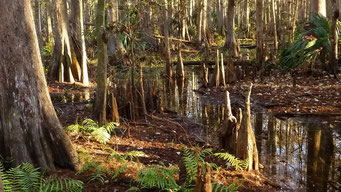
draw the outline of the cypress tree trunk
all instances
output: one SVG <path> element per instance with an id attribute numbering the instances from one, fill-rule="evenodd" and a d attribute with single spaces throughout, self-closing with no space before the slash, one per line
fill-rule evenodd
<path id="1" fill-rule="evenodd" d="M 100 125 L 102 125 L 106 123 L 106 113 L 107 85 L 107 64 L 108 60 L 107 51 L 107 40 L 104 23 L 105 24 L 104 18 L 105 10 L 105 0 L 98 0 L 96 18 L 96 29 L 97 37 L 98 53 L 97 76 L 97 85 L 95 105 L 94 112 L 95 117 L 98 121 Z"/>
<path id="2" fill-rule="evenodd" d="M 10 1 L 0 1 L 0 34 L 1 32 L 0 41 L 2 46 L 0 46 L 0 53 L 7 53 L 5 54 L 0 54 L 0 91 L 0 155 L 3 157 L 10 157 L 14 160 L 12 165 L 17 165 L 23 162 L 30 162 L 44 169 L 54 169 L 56 165 L 76 169 L 78 168 L 78 161 L 77 154 L 58 120 L 49 95 L 39 51 L 38 42 L 34 25 L 31 7 L 30 0 L 14 0 Z"/>
<path id="3" fill-rule="evenodd" d="M 252 82 L 247 93 L 245 108 L 243 112 L 242 119 L 242 120 L 238 134 L 237 142 L 236 155 L 239 158 L 244 160 L 248 159 L 249 164 L 248 169 L 249 170 L 258 170 L 259 168 L 258 150 L 257 149 L 254 131 L 253 132 L 251 121 L 251 120 L 250 98 L 252 86 Z"/>
<path id="4" fill-rule="evenodd" d="M 74 58 L 72 58 L 72 51 L 70 41 L 69 30 L 69 22 L 68 18 L 67 13 L 66 1 L 60 0 L 55 0 L 54 3 L 55 13 L 54 11 L 55 17 L 54 22 L 56 27 L 55 30 L 55 45 L 53 53 L 53 58 L 50 65 L 49 70 L 49 76 L 53 79 L 57 79 L 61 82 L 65 81 L 74 82 L 74 75 L 79 76 L 78 72 L 80 68 L 78 61 Z"/>
<path id="5" fill-rule="evenodd" d="M 79 78 L 85 86 L 89 86 L 88 72 L 86 60 L 87 60 L 85 42 L 84 32 L 83 15 L 83 5 L 82 0 L 72 0 L 71 3 L 71 19 L 73 42 L 73 46 L 77 59 L 77 60 L 81 62 L 81 67 L 80 65 L 81 71 L 77 73 L 82 75 Z"/>

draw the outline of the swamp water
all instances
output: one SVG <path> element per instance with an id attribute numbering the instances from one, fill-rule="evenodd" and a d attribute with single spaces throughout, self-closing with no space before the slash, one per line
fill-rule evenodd
<path id="1" fill-rule="evenodd" d="M 264 168 L 261 172 L 267 176 L 273 182 L 282 186 L 282 191 L 336 191 L 341 181 L 341 135 L 333 131 L 329 124 L 312 118 L 277 118 L 261 109 L 260 111 L 252 111 L 252 122 L 256 137 L 260 161 Z M 199 88 L 199 70 L 195 70 L 186 68 L 188 72 L 186 81 L 180 81 L 170 84 L 166 82 L 162 82 L 161 89 L 161 94 L 164 108 L 173 111 L 194 121 L 199 124 L 205 125 L 193 130 L 188 130 L 189 134 L 196 137 L 200 141 L 207 141 L 214 146 L 217 142 L 218 138 L 217 131 L 222 125 L 224 121 L 224 100 L 220 101 L 210 99 L 208 95 L 194 91 Z M 235 97 L 231 96 L 232 108 Z"/>
<path id="2" fill-rule="evenodd" d="M 313 117 L 307 118 L 278 118 L 262 110 L 257 109 L 252 111 L 252 122 L 256 138 L 260 162 L 265 168 L 260 171 L 264 174 L 273 182 L 282 186 L 282 191 L 305 191 L 309 192 L 320 191 L 335 191 L 340 190 L 341 176 L 341 135 L 333 131 L 329 124 Z M 163 108 L 167 110 L 176 112 L 179 115 L 186 117 L 188 121 L 192 121 L 198 125 L 188 130 L 188 134 L 195 137 L 199 142 L 206 142 L 214 146 L 218 145 L 219 135 L 217 130 L 222 127 L 224 121 L 225 111 L 225 101 L 212 98 L 208 94 L 196 92 L 199 88 L 200 75 L 199 74 L 200 68 L 196 67 L 186 67 L 187 77 L 184 81 L 178 81 L 170 83 L 161 78 L 159 71 L 164 69 L 157 70 L 155 78 L 146 77 L 146 82 L 153 81 L 153 85 L 159 89 Z M 87 100 L 91 97 L 89 91 L 85 91 L 84 93 L 72 94 L 72 101 L 82 101 Z M 231 95 L 232 108 L 238 103 L 245 102 Z"/>

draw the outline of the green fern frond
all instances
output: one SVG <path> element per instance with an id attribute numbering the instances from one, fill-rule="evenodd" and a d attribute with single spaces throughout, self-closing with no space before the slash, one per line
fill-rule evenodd
<path id="1" fill-rule="evenodd" d="M 95 170 L 93 174 L 89 177 L 89 181 L 88 182 L 98 181 L 102 183 L 103 185 L 106 177 L 106 173 L 104 167 L 100 165 L 98 165 Z"/>
<path id="2" fill-rule="evenodd" d="M 34 168 L 32 164 L 28 163 L 24 163 L 20 165 L 7 171 L 8 178 L 11 185 L 12 191 L 21 191 L 25 192 L 34 191 L 38 190 L 40 186 L 40 175 L 39 168 Z"/>
<path id="3" fill-rule="evenodd" d="M 112 179 L 115 180 L 116 180 L 116 178 L 117 176 L 128 168 L 128 164 L 126 164 L 122 166 L 118 169 L 117 169 L 113 172 Z"/>
<path id="4" fill-rule="evenodd" d="M 85 119 L 84 121 L 83 119 L 82 125 L 84 128 L 86 132 L 90 133 L 94 131 L 99 128 L 99 127 L 98 123 L 91 119 Z"/>
<path id="5" fill-rule="evenodd" d="M 127 190 L 125 191 L 127 192 L 133 192 L 142 191 L 137 187 L 131 187 Z"/>
<path id="6" fill-rule="evenodd" d="M 145 168 L 141 170 L 138 174 L 138 178 L 136 180 L 141 186 L 142 188 L 146 188 L 150 189 L 153 188 L 157 188 L 162 190 L 171 189 L 178 189 L 179 187 L 174 178 L 174 175 L 178 172 L 176 171 L 178 170 L 169 168 L 162 166 L 153 165 Z"/>
<path id="7" fill-rule="evenodd" d="M 97 162 L 90 162 L 88 163 L 87 163 L 84 165 L 83 166 L 76 174 L 77 175 L 83 173 L 83 172 L 92 168 L 94 168 L 98 166 L 100 164 Z"/>
<path id="8" fill-rule="evenodd" d="M 47 179 L 46 179 L 43 185 L 43 187 L 41 191 L 46 192 L 82 192 L 83 190 L 83 182 L 79 180 L 77 180 L 66 178 L 59 178 L 51 177 Z"/>
<path id="9" fill-rule="evenodd" d="M 215 192 L 233 192 L 237 191 L 239 187 L 236 181 L 233 182 L 233 183 L 227 186 L 221 183 L 217 183 L 213 182 L 212 185 L 212 191 Z"/>
<path id="10" fill-rule="evenodd" d="M 98 141 L 100 143 L 105 144 L 110 140 L 111 136 L 104 127 L 101 127 L 97 129 L 92 132 L 91 134 L 95 136 L 96 141 Z"/>
<path id="11" fill-rule="evenodd" d="M 111 122 L 105 125 L 104 126 L 104 127 L 107 131 L 109 134 L 114 133 L 115 133 L 114 130 L 114 129 L 120 125 L 119 123 L 115 122 Z"/>
<path id="12" fill-rule="evenodd" d="M 138 157 L 142 157 L 146 155 L 144 152 L 140 151 L 131 151 L 127 153 L 126 156 L 127 157 L 132 161 L 135 157 L 137 160 L 138 161 L 139 161 Z"/>
<path id="13" fill-rule="evenodd" d="M 191 183 L 196 180 L 195 179 L 197 175 L 197 168 L 199 159 L 196 157 L 194 152 L 189 150 L 186 146 L 183 146 L 182 148 L 183 160 L 186 170 L 187 176 L 186 182 Z"/>
<path id="14" fill-rule="evenodd" d="M 11 192 L 13 191 L 11 185 L 9 176 L 4 170 L 4 168 L 1 162 L 0 165 L 0 173 L 3 186 L 4 191 L 7 192 Z"/>
<path id="15" fill-rule="evenodd" d="M 248 165 L 248 160 L 241 160 L 232 155 L 228 153 L 216 153 L 213 155 L 224 160 L 229 163 L 237 170 L 243 170 L 247 169 Z"/>

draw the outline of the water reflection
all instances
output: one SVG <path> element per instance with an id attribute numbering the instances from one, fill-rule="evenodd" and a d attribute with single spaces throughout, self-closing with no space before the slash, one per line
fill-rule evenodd
<path id="1" fill-rule="evenodd" d="M 282 120 L 275 117 L 270 114 L 253 112 L 252 120 L 255 131 L 260 160 L 264 167 L 263 173 L 276 183 L 280 183 L 284 186 L 283 191 L 335 191 L 334 186 L 341 182 L 340 170 L 341 168 L 341 154 L 340 150 L 341 140 L 341 136 L 327 128 L 317 124 L 309 123 L 309 119 L 298 120 L 296 119 L 286 119 Z M 198 123 L 205 125 L 206 129 L 194 130 L 189 130 L 190 134 L 194 134 L 199 137 L 206 140 L 214 146 L 219 146 L 219 130 L 225 119 L 223 101 L 218 101 L 219 104 L 211 105 L 202 93 L 197 93 L 193 90 L 198 90 L 198 70 L 194 69 L 193 72 L 187 74 L 187 78 L 173 82 L 164 82 L 161 94 L 163 102 L 165 108 L 194 120 Z"/>

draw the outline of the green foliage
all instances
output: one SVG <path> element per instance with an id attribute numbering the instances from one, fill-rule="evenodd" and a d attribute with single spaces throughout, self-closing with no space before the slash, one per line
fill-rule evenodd
<path id="1" fill-rule="evenodd" d="M 14 168 L 9 169 L 8 171 L 4 171 L 2 164 L 0 162 L 0 172 L 4 189 L 5 192 L 34 192 L 38 191 L 45 192 L 76 192 L 81 192 L 83 188 L 83 183 L 82 181 L 65 178 L 61 178 L 51 177 L 47 179 L 43 179 L 43 174 L 40 173 L 39 168 L 34 168 L 32 164 L 28 163 L 24 163 Z"/>
<path id="2" fill-rule="evenodd" d="M 126 158 L 130 158 L 128 159 L 133 160 L 135 157 L 137 160 L 138 162 L 139 160 L 138 161 L 138 157 L 145 156 L 145 153 L 141 151 L 131 151 L 126 154 Z"/>
<path id="3" fill-rule="evenodd" d="M 153 165 L 145 168 L 141 170 L 138 174 L 138 178 L 136 180 L 142 188 L 146 188 L 150 189 L 153 188 L 157 188 L 161 190 L 178 189 L 179 189 L 179 185 L 175 182 L 174 176 L 177 172 L 177 169 L 169 168 L 168 168 L 164 166 L 157 165 Z"/>
<path id="4" fill-rule="evenodd" d="M 101 127 L 99 127 L 98 123 L 91 119 L 84 119 L 81 125 L 77 122 L 74 124 L 67 127 L 65 129 L 73 133 L 83 134 L 87 134 L 87 133 L 95 137 L 95 140 L 101 143 L 105 144 L 110 140 L 111 136 L 112 133 L 116 133 L 114 131 L 115 128 L 119 126 L 119 123 L 115 122 L 111 122 Z"/>
<path id="5" fill-rule="evenodd" d="M 329 22 L 327 18 L 318 14 L 313 14 L 310 18 L 303 26 L 299 27 L 295 33 L 295 42 L 281 52 L 280 57 L 280 65 L 285 69 L 293 69 L 302 66 L 305 64 L 314 63 L 317 58 L 327 58 L 330 48 L 329 37 L 330 31 L 329 33 L 330 26 Z"/>
<path id="6" fill-rule="evenodd" d="M 53 45 L 54 47 L 53 43 L 54 45 L 53 41 L 49 41 L 49 43 L 48 41 L 44 47 L 43 45 L 42 55 L 45 57 L 51 57 L 53 52 Z"/>
<path id="7" fill-rule="evenodd" d="M 83 172 L 92 168 L 94 168 L 98 166 L 100 164 L 97 162 L 91 162 L 84 164 L 82 168 L 75 174 L 77 175 L 83 173 Z"/>
<path id="8" fill-rule="evenodd" d="M 112 179 L 115 180 L 117 179 L 117 176 L 128 168 L 128 164 L 126 164 L 122 166 L 114 171 L 112 175 Z"/>
<path id="9" fill-rule="evenodd" d="M 83 190 L 83 182 L 78 180 L 75 180 L 67 178 L 58 178 L 52 177 L 50 178 L 45 180 L 45 181 L 41 189 L 41 191 L 46 192 L 54 191 L 53 192 L 57 191 L 64 192 L 82 192 Z"/>
<path id="10" fill-rule="evenodd" d="M 195 181 L 197 174 L 197 168 L 199 163 L 201 163 L 205 162 L 205 157 L 212 154 L 212 149 L 210 148 L 202 150 L 202 151 L 197 147 L 195 151 L 193 151 L 189 150 L 186 146 L 183 146 L 182 149 L 183 159 L 187 174 L 187 181 L 185 181 L 189 184 Z M 212 167 L 214 167 L 214 164 L 211 164 Z"/>
<path id="11" fill-rule="evenodd" d="M 221 183 L 217 183 L 213 182 L 212 185 L 212 192 L 232 192 L 237 191 L 239 187 L 237 183 L 236 182 L 235 180 L 233 183 L 227 186 Z"/>
<path id="12" fill-rule="evenodd" d="M 246 170 L 248 167 L 249 161 L 247 160 L 244 161 L 239 159 L 232 155 L 226 152 L 227 153 L 216 153 L 213 155 L 224 160 L 228 163 L 229 163 L 237 170 Z"/>
<path id="13" fill-rule="evenodd" d="M 103 184 L 104 184 L 104 182 L 106 178 L 106 172 L 103 166 L 99 165 L 98 165 L 95 170 L 91 175 L 89 178 L 89 181 L 88 182 L 98 181 Z"/>

